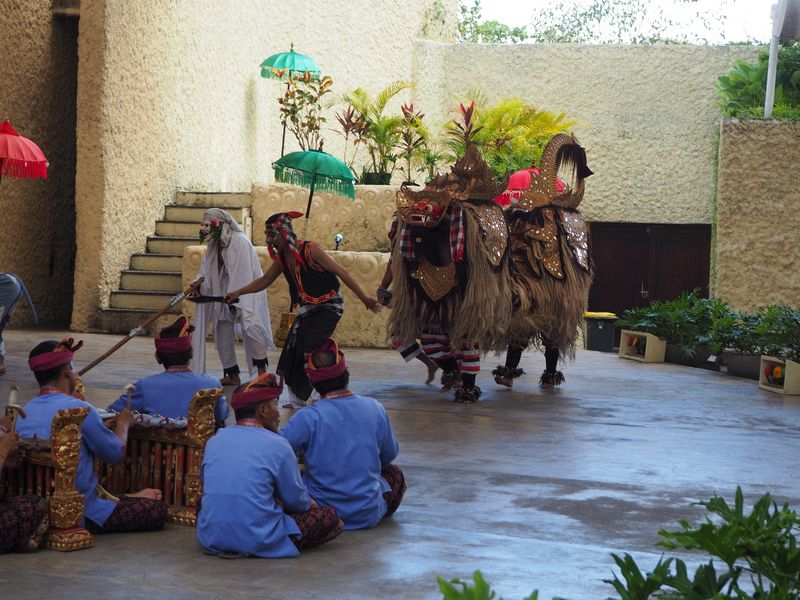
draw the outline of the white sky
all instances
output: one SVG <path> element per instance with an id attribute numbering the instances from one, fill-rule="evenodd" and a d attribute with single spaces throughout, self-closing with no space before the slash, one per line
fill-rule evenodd
<path id="1" fill-rule="evenodd" d="M 778 0 L 699 0 L 689 4 L 679 12 L 670 9 L 670 14 L 677 19 L 681 19 L 691 28 L 692 15 L 697 11 L 711 10 L 712 14 L 719 14 L 723 9 L 728 16 L 723 26 L 724 34 L 724 41 L 731 42 L 753 40 L 767 44 L 771 36 L 771 6 Z M 548 6 L 556 4 L 556 0 L 481 0 L 482 17 L 487 20 L 496 20 L 512 26 L 528 25 L 534 12 Z M 672 7 L 674 3 L 669 0 L 652 0 L 650 2 L 662 4 L 666 7 Z M 714 44 L 723 41 L 715 39 L 711 32 L 705 33 L 698 30 Z"/>

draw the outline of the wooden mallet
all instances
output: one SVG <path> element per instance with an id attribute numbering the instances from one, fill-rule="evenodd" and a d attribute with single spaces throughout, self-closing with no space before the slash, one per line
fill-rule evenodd
<path id="1" fill-rule="evenodd" d="M 22 406 L 16 404 L 16 401 L 19 389 L 15 384 L 10 387 L 8 408 L 6 409 L 12 412 L 12 417 L 11 432 L 15 431 L 16 422 L 19 415 L 21 414 L 24 419 L 27 416 L 25 411 Z"/>
<path id="2" fill-rule="evenodd" d="M 128 384 L 125 388 L 127 395 L 126 410 L 130 411 L 132 396 L 133 392 L 137 389 L 136 388 L 134 384 Z"/>

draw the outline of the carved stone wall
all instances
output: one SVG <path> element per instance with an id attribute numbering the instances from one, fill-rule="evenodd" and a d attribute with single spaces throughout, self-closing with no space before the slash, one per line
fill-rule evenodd
<path id="1" fill-rule="evenodd" d="M 295 229 L 299 236 L 316 241 L 328 250 L 334 247 L 334 236 L 341 232 L 345 239 L 339 249 L 352 252 L 371 251 L 389 252 L 388 233 L 395 207 L 395 196 L 399 186 L 356 186 L 356 200 L 327 193 L 315 193 L 312 202 L 307 233 L 303 235 L 303 219 L 296 220 Z M 295 211 L 306 213 L 309 189 L 274 182 L 274 184 L 254 184 L 251 193 L 252 202 L 251 211 L 253 219 L 253 240 L 255 244 L 264 243 L 264 221 L 275 212 Z"/>
<path id="2" fill-rule="evenodd" d="M 359 347 L 388 347 L 386 336 L 386 321 L 388 317 L 388 310 L 384 308 L 379 315 L 368 311 L 351 290 L 342 284 L 341 288 L 345 301 L 345 311 L 335 333 L 336 340 L 344 346 Z M 333 260 L 345 268 L 366 293 L 373 295 L 385 272 L 389 257 L 389 253 L 371 252 L 329 251 Z M 289 310 L 289 290 L 284 278 L 280 277 L 268 290 L 268 298 L 273 334 L 278 329 L 281 313 Z M 183 257 L 182 272 L 184 286 L 197 276 L 206 251 L 206 246 L 190 246 L 185 249 Z M 256 251 L 264 271 L 268 269 L 272 261 L 265 246 L 256 246 Z M 194 313 L 194 304 L 188 301 L 183 304 L 183 312 L 191 317 Z"/>

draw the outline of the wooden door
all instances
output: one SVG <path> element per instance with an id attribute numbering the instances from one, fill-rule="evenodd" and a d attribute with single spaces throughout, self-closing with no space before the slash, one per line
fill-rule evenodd
<path id="1" fill-rule="evenodd" d="M 699 288 L 703 296 L 708 297 L 710 265 L 710 225 L 679 225 L 612 223 L 591 223 L 590 228 L 595 274 L 589 298 L 589 311 L 609 311 L 619 314 L 627 309 L 648 304 L 654 300 L 672 300 L 682 292 Z"/>

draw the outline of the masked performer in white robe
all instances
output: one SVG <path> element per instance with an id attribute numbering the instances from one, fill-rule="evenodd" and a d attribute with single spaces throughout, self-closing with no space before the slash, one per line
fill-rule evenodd
<path id="1" fill-rule="evenodd" d="M 240 385 L 240 373 L 235 350 L 235 331 L 238 326 L 243 341 L 247 366 L 251 378 L 266 371 L 268 349 L 274 349 L 267 296 L 266 292 L 242 297 L 234 307 L 218 302 L 197 304 L 193 342 L 194 367 L 199 372 L 206 373 L 205 341 L 209 325 L 213 328 L 213 335 L 224 371 L 222 385 Z M 240 288 L 263 274 L 254 246 L 234 218 L 226 211 L 212 207 L 204 215 L 200 233 L 201 238 L 208 241 L 208 248 L 199 272 L 205 279 L 199 289 L 199 295 L 224 297 L 228 291 Z"/>

